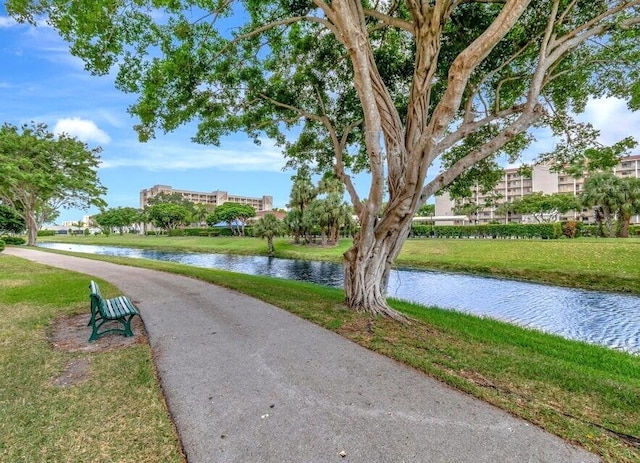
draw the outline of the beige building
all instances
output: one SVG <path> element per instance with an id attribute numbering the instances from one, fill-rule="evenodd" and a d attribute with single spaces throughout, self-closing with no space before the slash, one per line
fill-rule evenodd
<path id="1" fill-rule="evenodd" d="M 255 198 L 242 196 L 232 195 L 225 191 L 201 192 L 174 189 L 170 186 L 166 185 L 154 185 L 153 187 L 140 191 L 140 207 L 142 208 L 146 205 L 148 200 L 156 196 L 161 193 L 170 194 L 178 193 L 185 199 L 196 204 L 203 204 L 217 206 L 227 202 L 231 202 L 249 205 L 259 212 L 272 210 L 273 206 L 273 200 L 272 196 L 264 196 L 261 198 Z"/>
<path id="2" fill-rule="evenodd" d="M 493 221 L 508 222 L 526 222 L 534 219 L 513 214 L 507 217 L 497 214 L 496 209 L 505 202 L 511 202 L 533 192 L 541 192 L 545 194 L 560 193 L 570 193 L 577 195 L 582 192 L 584 178 L 575 178 L 563 172 L 552 172 L 546 165 L 535 165 L 529 178 L 520 175 L 518 168 L 505 169 L 503 177 L 491 193 L 483 194 L 478 191 L 473 191 L 470 198 L 452 200 L 447 193 L 435 197 L 435 215 L 442 217 L 450 216 L 451 220 L 445 223 L 460 225 L 467 223 L 485 224 Z M 620 177 L 631 177 L 640 178 L 640 154 L 624 157 L 615 169 L 615 174 Z M 478 206 L 478 211 L 466 222 L 459 219 L 454 212 L 459 205 L 472 204 Z M 559 217 L 559 220 L 579 220 L 587 222 L 592 221 L 592 215 L 590 211 L 576 211 Z M 635 217 L 636 223 L 639 217 Z"/>

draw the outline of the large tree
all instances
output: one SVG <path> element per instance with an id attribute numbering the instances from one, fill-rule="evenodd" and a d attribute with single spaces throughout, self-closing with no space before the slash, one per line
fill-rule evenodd
<path id="1" fill-rule="evenodd" d="M 87 208 L 92 205 L 101 207 L 105 205 L 101 197 L 107 191 L 99 182 L 97 175 L 100 148 L 90 149 L 86 144 L 65 134 L 55 135 L 49 132 L 46 125 L 34 123 L 20 127 L 6 124 L 0 128 L 0 199 L 25 220 L 28 238 L 27 242 L 31 247 L 36 244 L 37 231 L 46 223 L 53 220 L 60 208 Z"/>
<path id="2" fill-rule="evenodd" d="M 266 133 L 284 145 L 293 165 L 307 162 L 319 169 L 331 169 L 344 184 L 359 218 L 360 231 L 344 256 L 346 304 L 354 309 L 397 316 L 386 304 L 386 287 L 390 271 L 407 235 L 415 212 L 432 194 L 493 170 L 497 154 L 517 155 L 527 144 L 529 127 L 547 125 L 561 138 L 558 153 L 569 159 L 595 140 L 595 131 L 573 122 L 570 115 L 583 110 L 590 97 L 614 96 L 627 99 L 634 110 L 640 105 L 640 79 L 639 0 L 399 0 L 372 2 L 357 0 L 254 0 L 250 1 L 186 0 L 139 0 L 135 2 L 107 2 L 95 0 L 7 0 L 7 8 L 17 19 L 34 21 L 37 14 L 44 13 L 93 73 L 107 73 L 112 66 L 119 66 L 117 86 L 140 97 L 130 110 L 139 117 L 138 131 L 142 139 L 152 138 L 157 130 L 170 131 L 191 120 L 200 121 L 196 141 L 217 144 L 221 136 L 240 129 L 257 138 Z M 364 168 L 372 174 L 365 201 L 356 190 L 351 173 Z M 287 143 L 286 130 L 296 126 L 299 138 Z M 428 177 L 429 169 L 439 164 L 441 170 Z"/>

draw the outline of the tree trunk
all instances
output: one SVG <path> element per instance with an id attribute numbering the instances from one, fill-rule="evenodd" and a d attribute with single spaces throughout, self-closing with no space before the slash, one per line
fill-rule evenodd
<path id="1" fill-rule="evenodd" d="M 267 237 L 268 251 L 268 255 L 269 257 L 273 257 L 274 255 L 274 250 L 273 237 Z"/>
<path id="2" fill-rule="evenodd" d="M 621 223 L 619 232 L 619 236 L 623 238 L 628 238 L 629 236 L 629 230 L 630 226 L 631 216 L 630 214 L 624 214 L 621 218 Z"/>
<path id="3" fill-rule="evenodd" d="M 36 246 L 37 234 L 38 229 L 37 222 L 36 218 L 31 214 L 25 214 L 27 229 L 27 246 Z"/>
<path id="4" fill-rule="evenodd" d="M 354 246 L 344 253 L 344 280 L 345 302 L 347 306 L 357 311 L 363 311 L 375 315 L 382 315 L 390 317 L 396 320 L 406 322 L 406 317 L 388 306 L 386 298 L 390 272 L 394 262 L 402 247 L 411 224 L 411 216 L 394 225 L 378 226 L 369 230 L 362 228 L 354 240 Z"/>

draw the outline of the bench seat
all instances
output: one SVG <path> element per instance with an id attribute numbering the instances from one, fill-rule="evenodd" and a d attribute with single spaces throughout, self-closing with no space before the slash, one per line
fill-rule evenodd
<path id="1" fill-rule="evenodd" d="M 131 319 L 136 315 L 140 314 L 129 298 L 125 296 L 119 296 L 108 299 L 102 297 L 98 284 L 92 280 L 89 285 L 90 293 L 91 317 L 87 326 L 92 326 L 92 332 L 89 341 L 94 341 L 106 334 L 111 333 L 117 333 L 122 334 L 127 337 L 134 336 L 131 327 Z M 100 331 L 104 324 L 112 321 L 118 323 L 121 327 L 113 328 L 107 328 Z"/>

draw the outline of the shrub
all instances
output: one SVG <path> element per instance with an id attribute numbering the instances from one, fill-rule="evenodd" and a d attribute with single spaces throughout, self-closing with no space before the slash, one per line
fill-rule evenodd
<path id="1" fill-rule="evenodd" d="M 569 238 L 574 238 L 581 235 L 581 229 L 582 223 L 571 220 L 562 223 L 562 231 L 563 235 Z"/>
<path id="2" fill-rule="evenodd" d="M 5 246 L 5 241 L 4 243 L 3 239 L 0 239 L 0 252 L 2 252 L 4 250 Z"/>
<path id="3" fill-rule="evenodd" d="M 9 245 L 23 245 L 27 242 L 24 238 L 11 236 L 4 236 L 1 238 L 4 244 Z"/>
<path id="4" fill-rule="evenodd" d="M 412 236 L 431 236 L 441 238 L 491 238 L 495 239 L 500 238 L 531 238 L 556 239 L 562 236 L 562 227 L 560 223 L 523 224 L 515 223 L 510 223 L 506 224 L 498 224 L 451 226 L 414 225 L 412 228 Z"/>
<path id="5" fill-rule="evenodd" d="M 54 230 L 40 230 L 37 232 L 37 236 L 54 236 L 56 235 L 56 231 Z"/>

